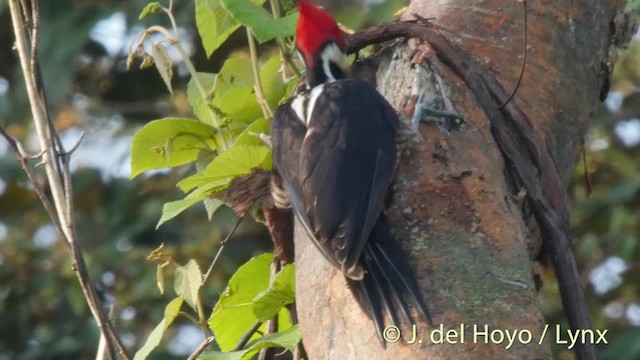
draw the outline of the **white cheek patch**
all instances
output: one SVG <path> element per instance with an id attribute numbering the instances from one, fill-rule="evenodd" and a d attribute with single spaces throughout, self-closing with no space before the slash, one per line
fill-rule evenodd
<path id="1" fill-rule="evenodd" d="M 347 65 L 348 61 L 346 55 L 339 47 L 334 41 L 324 48 L 320 56 L 322 63 L 323 70 L 327 77 L 327 82 L 332 82 L 337 80 L 331 70 L 330 66 L 331 62 L 335 63 L 339 67 L 344 69 Z"/>

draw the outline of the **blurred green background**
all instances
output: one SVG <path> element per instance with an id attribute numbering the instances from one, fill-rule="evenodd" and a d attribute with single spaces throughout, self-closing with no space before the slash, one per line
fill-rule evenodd
<path id="1" fill-rule="evenodd" d="M 168 285 L 165 295 L 160 295 L 155 282 L 156 265 L 145 260 L 148 253 L 162 243 L 176 261 L 183 264 L 192 257 L 203 267 L 211 262 L 220 242 L 236 221 L 232 211 L 219 211 L 210 223 L 201 204 L 154 230 L 164 203 L 184 197 L 174 186 L 190 169 L 152 172 L 129 180 L 129 144 L 132 133 L 148 121 L 167 116 L 191 116 L 185 93 L 187 73 L 177 57 L 172 98 L 154 69 L 126 71 L 127 47 L 136 33 L 153 24 L 168 25 L 164 16 L 150 16 L 141 21 L 136 19 L 146 0 L 58 0 L 41 2 L 41 27 L 40 52 L 47 94 L 55 120 L 69 148 L 84 129 L 87 137 L 72 158 L 77 227 L 91 274 L 104 301 L 116 307 L 116 326 L 132 351 L 140 347 L 151 330 L 161 319 L 163 309 L 173 296 Z M 570 190 L 573 230 L 577 243 L 576 253 L 595 327 L 608 329 L 609 345 L 601 348 L 602 359 L 640 359 L 640 90 L 640 40 L 636 37 L 615 68 L 611 91 L 586 138 L 587 164 L 593 183 L 593 196 L 587 197 L 583 165 L 577 167 Z M 0 359 L 87 359 L 95 357 L 97 332 L 62 245 L 20 167 L 4 141 L 0 139 Z M 7 0 L 0 0 L 0 124 L 30 149 L 35 149 L 23 80 L 12 46 L 13 37 Z M 233 271 L 250 257 L 270 248 L 270 241 L 263 226 L 247 220 L 235 234 L 204 294 L 205 306 L 211 309 Z M 199 71 L 215 72 L 230 54 L 245 56 L 245 32 L 239 31 L 208 60 L 204 54 L 195 27 L 193 0 L 176 1 L 175 12 L 187 47 Z M 338 19 L 354 30 L 389 19 L 406 1 L 361 0 L 339 5 Z M 152 354 L 153 359 L 183 359 L 203 340 L 201 330 L 186 322 L 178 322 L 162 347 Z M 564 323 L 558 292 L 550 269 L 544 269 L 545 285 L 539 296 L 548 323 Z M 332 11 L 338 8 L 339 1 L 323 1 Z M 571 354 L 555 348 L 557 357 L 571 358 Z"/>

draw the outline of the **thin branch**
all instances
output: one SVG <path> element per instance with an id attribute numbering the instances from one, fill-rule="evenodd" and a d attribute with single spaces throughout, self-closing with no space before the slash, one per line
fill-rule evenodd
<path id="1" fill-rule="evenodd" d="M 168 17 L 172 26 L 172 29 L 174 33 L 173 37 L 168 34 L 165 28 L 163 33 L 168 38 L 173 39 L 172 44 L 181 56 L 202 99 L 207 103 L 208 96 L 201 81 L 197 75 L 197 72 L 187 53 L 182 46 L 178 27 L 174 16 L 172 12 L 172 2 L 170 2 L 170 7 L 168 8 L 161 7 Z M 227 149 L 229 145 L 226 139 L 224 132 L 220 126 L 215 112 L 209 107 L 208 109 L 208 113 L 213 125 L 219 133 L 222 140 L 223 149 Z M 153 29 L 159 28 L 159 26 L 148 28 Z"/>
<path id="2" fill-rule="evenodd" d="M 517 92 L 519 88 L 522 81 L 527 59 L 528 28 L 527 11 L 527 5 L 526 0 L 522 0 L 523 6 L 524 17 L 523 21 L 524 31 L 523 48 L 522 52 L 523 56 L 519 76 L 515 86 L 509 97 L 499 106 L 498 105 L 497 110 L 501 109 L 509 103 L 513 98 Z"/>
<path id="3" fill-rule="evenodd" d="M 211 336 L 206 338 L 205 339 L 198 347 L 187 359 L 188 360 L 196 360 L 201 353 L 214 341 L 214 338 L 215 337 Z"/>
<path id="4" fill-rule="evenodd" d="M 237 344 L 231 351 L 238 351 L 243 349 L 250 339 L 257 331 L 262 324 L 263 323 L 258 320 L 256 320 L 256 321 L 248 331 L 244 333 L 242 337 L 239 340 Z"/>
<path id="5" fill-rule="evenodd" d="M 220 247 L 214 258 L 207 271 L 203 277 L 203 284 L 207 282 L 211 275 L 215 266 L 221 255 L 224 249 L 226 244 L 230 239 L 235 232 L 242 221 L 246 215 L 245 211 L 238 219 L 230 231 L 225 238 L 220 244 Z"/>
<path id="6" fill-rule="evenodd" d="M 75 237 L 72 213 L 72 196 L 70 176 L 67 157 L 61 155 L 62 144 L 49 116 L 37 58 L 38 44 L 37 40 L 38 28 L 38 0 L 32 0 L 31 5 L 33 11 L 30 19 L 25 5 L 21 7 L 18 0 L 10 0 L 9 4 L 18 55 L 23 73 L 34 123 L 42 152 L 42 162 L 44 166 L 53 200 L 52 205 L 40 188 L 30 167 L 15 141 L 13 145 L 26 172 L 45 208 L 51 217 L 56 228 L 67 247 L 73 268 L 76 274 L 89 307 L 101 333 L 109 343 L 108 350 L 111 358 L 116 359 L 111 349 L 116 348 L 121 358 L 128 359 L 126 350 L 112 324 L 108 321 L 101 303 L 90 280 L 83 256 L 79 248 Z M 25 30 L 25 22 L 30 22 L 34 28 Z M 29 49 L 29 31 L 34 35 Z"/>
<path id="7" fill-rule="evenodd" d="M 255 40 L 254 36 L 251 30 L 247 26 L 246 31 L 248 41 L 252 66 L 254 76 L 255 84 L 254 89 L 255 87 L 256 96 L 257 100 L 261 107 L 265 118 L 270 119 L 273 115 L 273 113 L 269 106 L 265 96 L 261 82 L 258 64 L 257 52 Z"/>
<path id="8" fill-rule="evenodd" d="M 278 45 L 279 53 L 284 65 L 283 77 L 285 81 L 290 75 L 289 70 L 293 72 L 296 77 L 300 78 L 301 74 L 300 70 L 296 67 L 288 53 L 287 54 L 285 43 L 283 38 L 277 36 L 276 41 Z M 278 0 L 270 0 L 270 4 L 273 18 L 277 20 L 281 17 L 281 12 L 280 5 Z"/>
<path id="9" fill-rule="evenodd" d="M 196 301 L 196 308 L 198 316 L 198 325 L 201 329 L 205 338 L 209 337 L 210 333 L 211 330 L 209 328 L 207 324 L 207 319 L 204 310 L 204 308 L 200 294 L 198 294 Z"/>
<path id="10" fill-rule="evenodd" d="M 270 265 L 270 281 L 269 288 L 273 289 L 275 285 L 275 280 L 277 275 L 281 268 L 279 259 L 274 259 Z M 258 360 L 269 360 L 274 358 L 275 354 L 275 348 L 271 347 L 267 347 L 260 350 Z M 278 315 L 276 314 L 273 318 L 267 321 L 265 335 L 268 334 L 274 333 L 278 331 Z"/>
<path id="11" fill-rule="evenodd" d="M 44 189 L 42 189 L 34 171 L 28 161 L 30 157 L 24 153 L 22 146 L 1 127 L 0 128 L 0 135 L 2 135 L 15 153 L 17 158 L 26 174 L 44 208 L 53 224 L 59 234 L 63 234 L 63 231 L 57 216 L 55 208 L 51 203 L 49 199 L 46 195 Z M 69 245 L 68 242 L 64 241 L 63 243 L 68 249 Z"/>

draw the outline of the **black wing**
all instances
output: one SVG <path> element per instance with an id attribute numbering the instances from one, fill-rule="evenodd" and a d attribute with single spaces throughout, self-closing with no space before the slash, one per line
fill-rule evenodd
<path id="1" fill-rule="evenodd" d="M 314 104 L 307 126 L 293 109 L 290 102 L 276 110 L 272 126 L 274 165 L 282 178 L 284 187 L 289 196 L 293 209 L 324 255 L 348 276 L 355 279 L 363 277 L 358 263 L 369 235 L 384 206 L 384 198 L 393 177 L 396 151 L 395 136 L 398 125 L 398 118 L 391 106 L 373 87 L 363 81 L 348 79 L 325 84 L 321 94 L 308 102 Z"/>

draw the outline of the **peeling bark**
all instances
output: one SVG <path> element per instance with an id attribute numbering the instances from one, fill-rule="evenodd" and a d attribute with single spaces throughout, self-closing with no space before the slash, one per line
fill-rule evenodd
<path id="1" fill-rule="evenodd" d="M 432 125 L 420 125 L 421 139 L 411 140 L 408 152 L 402 157 L 388 214 L 396 238 L 413 267 L 423 294 L 434 320 L 434 328 L 417 323 L 418 344 L 390 343 L 383 349 L 375 335 L 373 325 L 354 300 L 342 275 L 331 267 L 317 252 L 300 226 L 295 232 L 297 305 L 305 346 L 311 359 L 453 359 L 549 359 L 551 334 L 547 334 L 545 344 L 537 345 L 544 327 L 544 320 L 539 310 L 531 260 L 537 255 L 540 242 L 538 228 L 531 221 L 521 190 L 510 176 L 490 128 L 489 119 L 468 88 L 425 44 L 412 40 L 393 42 L 356 67 L 356 75 L 371 80 L 399 112 L 410 119 L 417 100 L 429 99 L 435 109 L 459 113 L 468 121 L 462 127 L 447 134 Z M 513 101 L 522 110 L 547 145 L 565 187 L 579 153 L 577 147 L 609 76 L 611 46 L 624 42 L 627 34 L 615 32 L 629 27 L 615 25 L 616 13 L 624 7 L 620 1 L 543 1 L 528 5 L 528 58 L 522 83 Z M 414 13 L 429 19 L 457 46 L 473 54 L 492 71 L 504 88 L 512 89 L 520 70 L 524 33 L 522 3 L 499 0 L 477 1 L 414 0 L 405 15 L 408 20 Z M 532 337 L 531 345 L 496 343 L 482 337 L 474 341 L 474 325 L 491 329 L 529 331 Z M 444 330 L 465 328 L 464 342 L 455 344 L 432 344 L 429 334 L 442 324 Z"/>

